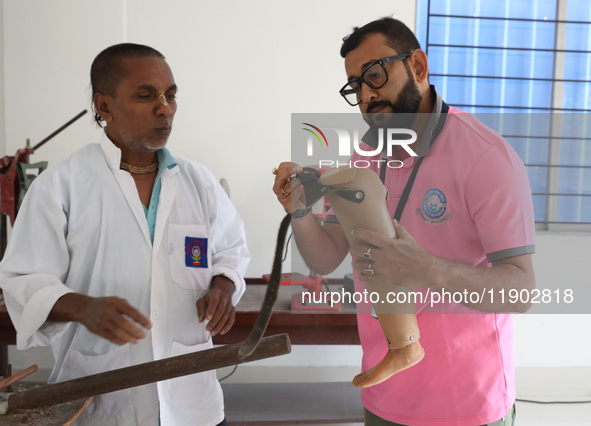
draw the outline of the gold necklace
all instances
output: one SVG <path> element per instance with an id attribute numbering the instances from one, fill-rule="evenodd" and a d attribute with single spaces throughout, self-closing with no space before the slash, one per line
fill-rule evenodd
<path id="1" fill-rule="evenodd" d="M 134 174 L 148 174 L 153 172 L 158 169 L 158 161 L 156 161 L 150 165 L 145 167 L 140 167 L 131 165 L 121 161 L 120 164 L 120 168 Z"/>

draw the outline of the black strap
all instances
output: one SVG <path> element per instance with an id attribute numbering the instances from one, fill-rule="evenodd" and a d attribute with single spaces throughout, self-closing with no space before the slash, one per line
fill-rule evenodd
<path id="1" fill-rule="evenodd" d="M 380 168 L 380 179 L 384 185 L 385 187 L 385 181 L 386 171 L 387 165 L 385 161 L 383 162 L 385 163 L 381 165 L 384 166 Z"/>
<path id="2" fill-rule="evenodd" d="M 425 157 L 421 156 L 417 161 L 414 166 L 410 176 L 404 189 L 394 215 L 394 219 L 399 222 L 413 185 L 420 166 Z M 431 144 L 435 141 L 442 129 L 446 119 L 446 116 L 449 110 L 449 106 L 442 101 L 442 108 L 441 115 L 432 135 Z M 387 167 L 384 165 L 380 170 L 380 179 L 385 186 L 385 179 Z"/>
<path id="3" fill-rule="evenodd" d="M 399 222 L 403 211 L 409 196 L 411 189 L 413 185 L 419 168 L 424 158 L 425 157 L 420 157 L 414 166 L 411 174 L 405 187 L 397 207 L 394 215 L 394 219 Z"/>
<path id="4" fill-rule="evenodd" d="M 404 189 L 394 215 L 394 219 L 399 222 L 403 211 L 406 204 L 420 166 L 424 158 L 425 157 L 420 157 L 415 164 Z M 380 178 L 385 186 L 385 174 L 386 168 L 385 166 L 380 169 Z"/>

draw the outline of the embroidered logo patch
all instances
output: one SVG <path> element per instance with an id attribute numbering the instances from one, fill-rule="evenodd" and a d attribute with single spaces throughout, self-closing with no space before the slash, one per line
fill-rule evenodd
<path id="1" fill-rule="evenodd" d="M 208 268 L 208 258 L 207 256 L 208 242 L 207 238 L 203 238 L 185 237 L 185 263 L 187 267 L 204 268 Z"/>
<path id="2" fill-rule="evenodd" d="M 426 223 L 433 224 L 440 224 L 452 219 L 452 213 L 445 214 L 447 207 L 447 201 L 443 192 L 438 189 L 429 189 L 423 199 L 421 208 L 417 208 L 416 214 L 421 216 Z"/>

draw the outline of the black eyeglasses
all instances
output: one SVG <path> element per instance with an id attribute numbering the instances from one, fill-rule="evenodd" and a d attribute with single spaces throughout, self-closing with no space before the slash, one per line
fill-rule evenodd
<path id="1" fill-rule="evenodd" d="M 360 96 L 362 83 L 366 84 L 373 89 L 377 89 L 385 85 L 388 81 L 389 77 L 384 65 L 388 63 L 403 60 L 411 56 L 413 52 L 410 52 L 380 59 L 368 66 L 362 73 L 360 77 L 350 81 L 341 88 L 340 91 L 341 96 L 352 106 L 358 105 L 361 101 Z"/>

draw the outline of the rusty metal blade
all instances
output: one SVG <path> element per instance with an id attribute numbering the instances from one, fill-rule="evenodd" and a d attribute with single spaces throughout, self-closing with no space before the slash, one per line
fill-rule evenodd
<path id="1" fill-rule="evenodd" d="M 271 357 L 286 354 L 291 351 L 291 345 L 287 334 L 279 334 L 262 339 L 256 351 L 249 357 L 242 359 L 238 359 L 238 351 L 240 343 L 218 347 L 210 349 L 113 370 L 60 383 L 45 385 L 12 394 L 8 400 L 8 410 L 30 409 L 42 407 L 50 407 L 62 403 L 129 388 L 168 379 Z"/>

